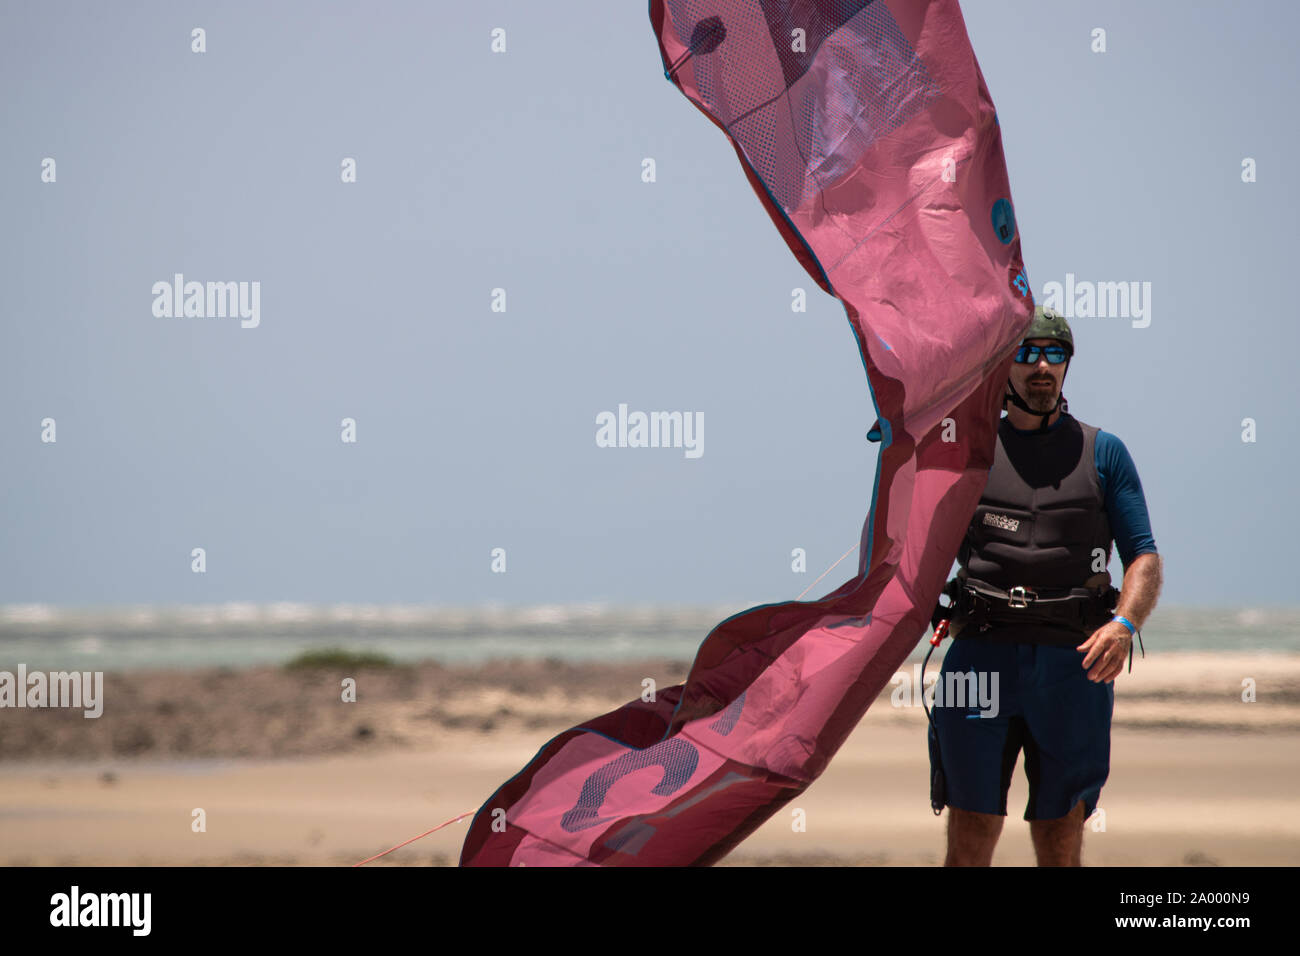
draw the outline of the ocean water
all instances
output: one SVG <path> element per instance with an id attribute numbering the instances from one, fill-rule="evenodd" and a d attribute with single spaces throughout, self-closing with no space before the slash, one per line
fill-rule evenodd
<path id="1" fill-rule="evenodd" d="M 450 664 L 519 657 L 617 661 L 653 657 L 691 661 L 700 643 L 716 625 L 747 606 L 686 607 L 585 604 L 466 608 L 380 605 L 228 604 L 217 605 L 72 609 L 41 605 L 0 605 L 0 670 L 12 670 L 21 662 L 31 670 L 120 670 L 209 667 L 243 667 L 282 663 L 305 651 L 334 648 L 381 653 L 399 661 L 435 660 Z M 1141 634 L 1147 651 L 1273 652 L 1300 653 L 1300 609 L 1296 608 L 1159 608 Z M 921 640 L 911 659 L 920 660 L 929 644 Z"/>

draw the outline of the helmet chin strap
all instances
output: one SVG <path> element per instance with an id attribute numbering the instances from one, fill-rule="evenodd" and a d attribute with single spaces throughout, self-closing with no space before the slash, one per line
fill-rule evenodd
<path id="1" fill-rule="evenodd" d="M 1045 413 L 1040 413 L 1031 408 L 1027 402 L 1015 389 L 1009 377 L 1007 384 L 1007 393 L 1004 397 L 1004 402 L 1009 401 L 1017 407 L 1028 414 L 1041 416 L 1041 422 L 1036 432 L 1047 432 L 1049 419 L 1059 410 L 1064 411 L 1069 409 L 1063 393 L 1063 381 L 1069 365 L 1067 360 L 1065 371 L 1062 376 L 1062 391 L 1053 407 Z"/>

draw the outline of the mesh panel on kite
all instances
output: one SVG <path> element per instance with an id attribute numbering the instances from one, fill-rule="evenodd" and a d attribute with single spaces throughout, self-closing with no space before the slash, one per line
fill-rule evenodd
<path id="1" fill-rule="evenodd" d="M 701 97 L 741 146 L 769 193 L 789 213 L 814 193 L 829 187 L 851 172 L 874 140 L 897 129 L 939 96 L 941 92 L 884 3 L 843 2 L 821 6 L 764 1 L 759 7 L 739 1 L 666 0 L 682 44 L 688 44 L 695 25 L 708 16 L 720 16 L 730 38 L 748 41 L 691 61 Z M 767 18 L 761 33 L 754 21 Z M 781 72 L 770 68 L 774 56 Z M 791 31 L 804 30 L 799 39 Z"/>

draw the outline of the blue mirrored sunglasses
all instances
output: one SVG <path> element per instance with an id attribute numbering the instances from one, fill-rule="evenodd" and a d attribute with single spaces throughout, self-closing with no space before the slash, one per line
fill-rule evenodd
<path id="1" fill-rule="evenodd" d="M 1021 345 L 1015 354 L 1014 361 L 1021 364 L 1035 364 L 1039 361 L 1040 355 L 1045 357 L 1050 365 L 1058 365 L 1064 363 L 1068 357 L 1067 351 L 1063 346 L 1057 345 L 1042 346 L 1034 345 Z"/>

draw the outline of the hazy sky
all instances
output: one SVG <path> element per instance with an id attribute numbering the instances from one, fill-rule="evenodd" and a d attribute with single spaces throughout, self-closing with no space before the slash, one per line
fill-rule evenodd
<path id="1" fill-rule="evenodd" d="M 664 78 L 645 2 L 309 3 L 22 3 L 0 2 L 0 602 L 95 604 L 267 601 L 448 603 L 610 601 L 760 604 L 794 597 L 857 540 L 870 502 L 877 448 L 863 438 L 874 417 L 861 360 L 840 303 L 815 288 L 764 213 L 725 137 Z M 1077 417 L 1120 436 L 1137 462 L 1166 569 L 1165 604 L 1295 604 L 1298 330 L 1290 284 L 1297 268 L 1297 9 L 1288 2 L 981 2 L 963 4 L 972 42 L 997 105 L 1029 277 L 1038 297 L 1050 281 L 1151 283 L 1147 317 L 1074 318 L 1077 351 L 1064 390 Z M 596 415 L 631 408 L 703 413 L 703 451 L 596 447 Z M 260 282 L 259 319 L 156 317 L 154 283 Z M 854 555 L 817 586 L 823 594 L 853 575 Z M 791 573 L 794 547 L 808 550 L 808 574 Z M 791 312 L 792 288 L 808 289 L 808 312 Z M 490 51 L 494 27 L 505 28 L 507 53 Z M 206 53 L 191 52 L 192 28 L 206 30 Z M 206 573 L 191 572 L 193 548 L 206 549 Z M 656 160 L 657 182 L 641 182 L 643 158 Z M 505 548 L 506 573 L 492 573 L 492 549 Z M 341 441 L 343 418 L 356 420 L 356 443 Z M 346 157 L 356 159 L 356 183 L 340 182 Z M 1257 182 L 1241 181 L 1245 157 L 1257 161 Z M 492 311 L 492 289 L 506 289 L 506 312 Z M 1106 53 L 1092 52 L 1095 27 L 1106 29 Z M 1245 417 L 1256 420 L 1256 442 L 1242 442 Z M 41 441 L 45 418 L 54 419 L 57 442 Z M 55 160 L 56 182 L 42 182 L 44 159 Z"/>

